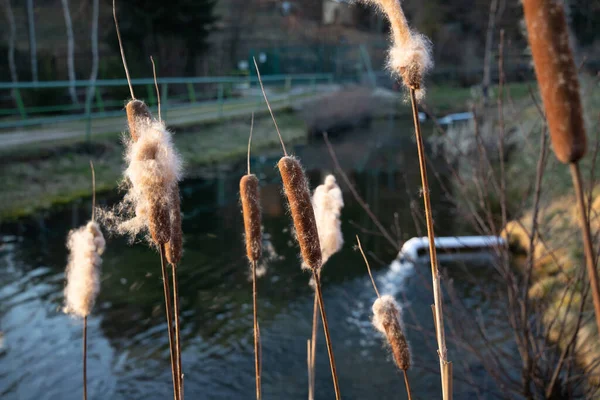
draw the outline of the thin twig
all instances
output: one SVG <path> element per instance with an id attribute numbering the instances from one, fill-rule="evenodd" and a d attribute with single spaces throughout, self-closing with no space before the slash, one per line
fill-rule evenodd
<path id="1" fill-rule="evenodd" d="M 87 400 L 87 316 L 84 316 L 83 323 L 83 400 Z"/>
<path id="2" fill-rule="evenodd" d="M 279 129 L 275 118 L 272 109 L 268 100 L 266 94 L 261 77 L 257 63 L 255 58 L 253 57 L 254 64 L 256 69 L 258 79 L 261 89 L 264 98 L 271 116 L 281 143 L 284 154 L 286 156 L 288 155 L 285 146 Z"/>
<path id="3" fill-rule="evenodd" d="M 247 165 L 248 171 L 248 175 L 250 175 L 250 155 L 252 136 L 253 132 L 254 118 L 254 112 L 252 112 L 251 121 L 250 133 L 249 137 L 248 146 Z"/>
<path id="4" fill-rule="evenodd" d="M 313 316 L 311 338 L 311 373 L 310 380 L 311 378 L 312 393 L 314 399 L 314 391 L 316 375 L 316 346 L 318 334 L 318 313 L 319 315 L 318 306 L 318 298 L 316 290 L 315 290 L 313 306 Z"/>
<path id="5" fill-rule="evenodd" d="M 135 99 L 134 91 L 133 90 L 130 77 L 123 46 L 118 22 L 116 12 L 116 0 L 113 0 L 113 15 L 119 46 L 123 64 L 125 71 L 132 99 Z"/>
<path id="6" fill-rule="evenodd" d="M 171 268 L 173 284 L 173 301 L 174 317 L 175 339 L 175 351 L 177 362 L 177 375 L 179 396 L 180 400 L 184 399 L 183 398 L 183 376 L 181 354 L 180 325 L 180 312 L 179 297 L 177 273 L 177 266 L 173 265 Z"/>
<path id="7" fill-rule="evenodd" d="M 333 352 L 329 329 L 323 299 L 321 286 L 320 277 L 317 271 L 313 268 L 313 275 L 315 282 L 315 289 L 318 297 L 323 326 L 326 342 L 334 386 L 336 400 L 340 400 L 341 398 L 340 390 L 339 386 L 336 366 Z"/>
<path id="8" fill-rule="evenodd" d="M 159 251 L 161 260 L 161 267 L 163 284 L 168 332 L 169 340 L 171 364 L 172 376 L 173 381 L 174 399 L 176 400 L 180 400 L 178 386 L 179 379 L 175 350 L 175 343 L 172 323 L 173 319 L 172 310 L 171 297 L 166 266 L 165 249 L 165 245 L 161 244 L 159 247 Z"/>
<path id="9" fill-rule="evenodd" d="M 596 320 L 599 333 L 600 331 L 600 286 L 598 276 L 598 272 L 595 265 L 594 249 L 592 243 L 589 221 L 587 217 L 581 174 L 578 163 L 571 163 L 570 166 L 572 178 L 579 209 L 581 230 L 582 231 L 585 257 L 591 288 L 594 305 Z"/>
<path id="10" fill-rule="evenodd" d="M 157 77 L 154 59 L 151 55 L 150 58 L 152 64 L 154 81 L 156 90 L 157 97 L 158 117 L 159 122 L 161 122 L 162 121 L 161 116 L 161 106 L 160 93 L 157 81 Z"/>
<path id="11" fill-rule="evenodd" d="M 397 250 L 399 251 L 398 244 L 391 236 L 385 227 L 381 223 L 372 211 L 367 203 L 360 196 L 341 167 L 328 137 L 327 133 L 323 133 L 323 137 L 335 166 L 335 169 L 345 182 L 355 199 L 367 214 L 378 229 L 389 243 Z"/>
<path id="12" fill-rule="evenodd" d="M 254 340 L 255 366 L 256 394 L 257 400 L 261 400 L 261 382 L 260 359 L 259 355 L 260 353 L 260 347 L 258 329 L 257 302 L 256 274 L 256 261 L 252 261 L 252 270 L 253 292 L 253 318 Z"/>
<path id="13" fill-rule="evenodd" d="M 371 272 L 370 265 L 366 256 L 362 248 L 362 246 L 359 238 L 357 234 L 356 236 L 356 240 L 357 240 L 358 247 L 362 255 L 366 265 L 369 275 L 378 298 L 380 298 L 381 297 L 373 277 Z"/>
<path id="14" fill-rule="evenodd" d="M 417 102 L 415 90 L 411 88 L 410 94 L 415 130 L 419 160 L 419 165 L 422 183 L 424 207 L 427 226 L 433 285 L 434 299 L 436 313 L 436 334 L 438 345 L 438 353 L 440 360 L 440 364 L 443 400 L 452 400 L 452 393 L 449 387 L 452 377 L 445 376 L 452 369 L 447 369 L 447 352 L 444 328 L 442 300 L 442 295 L 435 243 L 435 238 L 429 189 L 423 140 L 421 130 L 418 114 Z"/>
<path id="15" fill-rule="evenodd" d="M 314 400 L 313 390 L 312 375 L 313 377 L 312 367 L 313 363 L 312 362 L 312 352 L 311 348 L 312 348 L 310 339 L 307 339 L 307 362 L 308 384 L 308 399 L 310 400 Z"/>
<path id="16" fill-rule="evenodd" d="M 95 170 L 94 169 L 93 163 L 90 159 L 90 166 L 92 174 L 92 212 L 91 221 L 94 222 L 95 220 L 96 190 Z"/>

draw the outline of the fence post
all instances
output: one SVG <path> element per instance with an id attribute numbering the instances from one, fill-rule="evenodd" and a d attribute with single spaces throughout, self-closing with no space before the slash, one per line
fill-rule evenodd
<path id="1" fill-rule="evenodd" d="M 98 108 L 101 112 L 105 112 L 104 104 L 100 90 L 95 89 L 96 101 L 97 106 Z"/>
<path id="2" fill-rule="evenodd" d="M 161 116 L 163 120 L 167 118 L 168 102 L 168 86 L 167 82 L 162 84 L 161 93 L 161 111 L 162 115 Z"/>
<path id="3" fill-rule="evenodd" d="M 155 89 L 154 85 L 148 84 L 146 87 L 148 100 L 147 101 L 148 105 L 153 106 L 154 106 L 158 103 L 156 103 Z"/>
<path id="4" fill-rule="evenodd" d="M 21 96 L 20 90 L 16 87 L 14 90 L 15 97 L 15 101 L 19 110 L 22 119 L 27 119 L 27 115 L 23 100 Z"/>
<path id="5" fill-rule="evenodd" d="M 287 75 L 285 80 L 285 84 L 286 102 L 287 106 L 290 106 L 291 102 L 291 96 L 292 80 L 291 76 Z"/>
<path id="6" fill-rule="evenodd" d="M 218 113 L 219 119 L 222 118 L 223 114 L 223 106 L 224 98 L 223 100 L 224 94 L 224 88 L 222 83 L 219 83 L 218 86 L 218 107 L 219 109 Z"/>
<path id="7" fill-rule="evenodd" d="M 85 112 L 86 118 L 86 141 L 88 144 L 91 143 L 91 133 L 92 125 L 91 112 L 91 108 L 92 100 L 94 93 L 90 93 L 91 90 L 95 91 L 95 86 L 92 86 L 92 81 L 88 81 L 88 84 L 86 88 L 89 95 L 86 96 Z"/>
<path id="8" fill-rule="evenodd" d="M 193 83 L 189 82 L 191 83 L 187 83 L 187 88 L 188 92 L 189 100 L 191 103 L 195 103 L 196 101 L 196 97 L 195 90 L 193 84 Z"/>

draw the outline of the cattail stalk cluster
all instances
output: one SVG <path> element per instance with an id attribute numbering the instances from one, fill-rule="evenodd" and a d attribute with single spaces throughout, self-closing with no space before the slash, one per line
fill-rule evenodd
<path id="1" fill-rule="evenodd" d="M 259 186 L 259 181 L 256 175 L 250 173 L 250 150 L 254 117 L 252 115 L 252 120 L 249 140 L 248 145 L 248 174 L 244 175 L 240 180 L 240 194 L 245 232 L 245 240 L 247 257 L 252 266 L 253 302 L 253 319 L 254 341 L 255 364 L 256 400 L 260 400 L 262 396 L 261 385 L 261 355 L 260 334 L 258 324 L 257 297 L 257 289 L 256 285 L 257 275 L 256 271 L 258 262 L 262 254 L 262 239 L 261 216 Z"/>
<path id="2" fill-rule="evenodd" d="M 130 137 L 125 139 L 127 168 L 124 173 L 127 192 L 122 202 L 118 204 L 112 212 L 105 212 L 103 216 L 119 234 L 128 234 L 133 240 L 140 232 L 148 232 L 152 244 L 159 250 L 169 339 L 174 395 L 174 400 L 181 400 L 183 396 L 179 320 L 178 284 L 176 273 L 176 267 L 182 256 L 182 236 L 179 191 L 178 183 L 182 175 L 182 159 L 173 146 L 172 135 L 166 128 L 160 117 L 160 104 L 158 121 L 154 119 L 144 102 L 135 98 L 123 48 L 117 18 L 115 0 L 113 0 L 113 15 L 122 59 L 132 99 L 126 106 L 126 111 Z M 172 305 L 166 265 L 168 261 L 172 267 L 174 305 Z M 173 312 L 175 316 L 175 332 L 173 332 Z M 151 57 L 154 72 L 154 61 Z M 160 102 L 160 92 L 158 96 Z"/>
<path id="3" fill-rule="evenodd" d="M 324 265 L 330 257 L 341 249 L 344 243 L 341 228 L 341 210 L 344 205 L 341 188 L 339 188 L 333 175 L 328 175 L 325 179 L 324 183 L 315 189 L 311 200 L 314 211 L 322 257 L 322 264 Z M 312 396 L 314 394 L 316 349 L 318 321 L 318 297 L 315 291 L 313 306 L 313 319 L 312 334 L 310 342 L 309 367 L 310 365 L 309 375 L 309 390 Z M 314 286 L 314 282 L 311 278 L 311 285 Z"/>
<path id="4" fill-rule="evenodd" d="M 443 318 L 442 293 L 435 246 L 435 237 L 426 165 L 426 160 L 417 104 L 424 96 L 422 82 L 424 74 L 433 67 L 430 42 L 422 35 L 411 31 L 401 6 L 400 0 L 367 0 L 381 9 L 387 16 L 392 27 L 393 44 L 390 49 L 390 60 L 389 65 L 392 72 L 401 76 L 404 84 L 409 90 L 417 147 L 424 205 L 427 226 L 432 275 L 434 299 L 436 336 L 440 361 L 440 372 L 442 384 L 442 395 L 444 400 L 452 399 L 452 387 L 451 366 L 447 359 L 447 351 Z"/>
<path id="5" fill-rule="evenodd" d="M 590 281 L 597 325 L 600 332 L 600 281 L 596 266 L 594 250 L 583 190 L 583 186 L 579 162 L 584 157 L 587 147 L 587 142 L 577 69 L 571 49 L 564 2 L 556 0 L 524 0 L 523 4 L 529 42 L 533 58 L 536 75 L 542 97 L 553 149 L 558 160 L 570 166 L 574 189 L 578 204 L 587 270 Z"/>
<path id="6" fill-rule="evenodd" d="M 101 257 L 105 250 L 106 243 L 100 227 L 95 221 L 95 172 L 91 161 L 93 195 L 92 208 L 92 219 L 85 225 L 75 230 L 70 231 L 67 240 L 67 247 L 69 251 L 69 256 L 66 270 L 65 303 L 64 311 L 69 314 L 83 318 L 83 399 L 87 400 L 87 317 L 91 312 L 100 289 L 100 272 L 102 261 Z"/>
<path id="7" fill-rule="evenodd" d="M 256 60 L 253 59 L 262 93 L 274 123 L 284 154 L 277 164 L 282 178 L 284 189 L 292 216 L 296 237 L 300 247 L 303 266 L 312 271 L 322 319 L 335 391 L 337 400 L 341 398 L 334 356 L 322 294 L 319 272 L 322 265 L 322 257 L 317 228 L 307 179 L 300 163 L 297 159 L 288 156 L 287 152 L 264 88 Z"/>

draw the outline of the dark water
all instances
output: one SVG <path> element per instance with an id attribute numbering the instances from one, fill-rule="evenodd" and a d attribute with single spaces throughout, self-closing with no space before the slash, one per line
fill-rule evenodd
<path id="1" fill-rule="evenodd" d="M 251 399 L 254 395 L 251 287 L 242 239 L 242 221 L 237 195 L 239 178 L 244 172 L 244 159 L 237 164 L 212 168 L 196 173 L 182 185 L 185 241 L 185 255 L 179 270 L 183 325 L 183 359 L 186 399 Z M 83 201 L 61 210 L 4 228 L 0 254 L 0 399 L 81 399 L 81 322 L 62 314 L 66 233 L 89 218 L 90 201 Z M 397 373 L 379 337 L 370 325 L 371 307 L 375 294 L 359 254 L 353 250 L 355 233 L 361 235 L 364 245 L 383 263 L 371 258 L 380 291 L 396 296 L 404 309 L 415 365 L 409 374 L 416 399 L 441 398 L 434 338 L 414 328 L 418 323 L 428 332 L 433 332 L 428 266 L 389 265 L 396 253 L 392 246 L 380 237 L 363 232 L 374 227 L 343 185 L 346 206 L 343 210 L 344 249 L 330 260 L 323 270 L 324 301 L 328 313 L 343 398 L 348 399 L 402 399 L 406 397 L 401 375 Z M 172 399 L 171 376 L 158 255 L 142 244 L 130 246 L 121 238 L 110 238 L 104 258 L 101 293 L 89 322 L 88 357 L 89 399 Z M 254 172 L 261 177 L 265 233 L 276 254 L 271 254 L 266 275 L 258 282 L 259 316 L 263 348 L 263 391 L 265 399 L 307 399 L 306 340 L 310 338 L 313 298 L 306 273 L 301 272 L 275 165 L 280 152 L 261 153 L 253 159 Z M 387 121 L 333 140 L 340 159 L 361 194 L 386 226 L 395 232 L 394 212 L 404 240 L 417 234 L 410 210 L 411 197 L 420 206 L 417 163 L 409 124 L 404 129 Z M 306 167 L 314 188 L 334 166 L 322 141 L 295 146 Z M 316 399 L 334 399 L 326 350 L 321 333 L 318 345 Z M 458 224 L 444 200 L 438 182 L 432 181 L 438 234 L 456 233 Z M 462 282 L 457 271 L 457 292 L 468 304 L 481 306 L 488 274 L 483 273 L 478 284 Z M 459 357 L 482 386 L 492 386 L 480 365 L 465 352 L 453 351 L 451 357 Z M 457 364 L 456 397 L 460 399 L 475 398 L 473 389 L 464 383 Z M 117 199 L 114 194 L 100 200 L 105 206 Z"/>

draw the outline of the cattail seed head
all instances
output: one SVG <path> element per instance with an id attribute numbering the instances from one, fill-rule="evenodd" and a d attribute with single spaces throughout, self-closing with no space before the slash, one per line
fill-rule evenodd
<path id="1" fill-rule="evenodd" d="M 127 103 L 126 107 L 126 111 L 128 122 L 129 130 L 131 137 L 134 142 L 137 141 L 141 133 L 139 131 L 138 125 L 142 123 L 148 124 L 151 120 L 152 116 L 146 104 L 142 100 L 133 99 Z"/>
<path id="2" fill-rule="evenodd" d="M 65 299 L 65 303 L 64 312 L 81 317 L 85 317 L 89 315 L 94 304 L 100 288 L 100 269 L 102 262 L 101 256 L 105 249 L 105 240 L 98 224 L 90 221 L 88 224 L 70 232 L 67 241 L 67 247 L 70 252 L 66 272 L 67 283 L 64 291 Z"/>
<path id="3" fill-rule="evenodd" d="M 384 295 L 377 299 L 374 303 L 372 308 L 374 313 L 373 324 L 378 331 L 384 334 L 391 349 L 395 362 L 399 369 L 406 371 L 410 368 L 411 362 L 411 356 L 410 349 L 402 328 L 400 309 L 394 298 L 388 295 Z"/>
<path id="4" fill-rule="evenodd" d="M 322 264 L 322 259 L 318 233 L 314 212 L 311 202 L 307 179 L 298 160 L 288 156 L 280 158 L 278 165 L 282 178 L 285 193 L 288 201 L 292 216 L 297 238 L 300 248 L 303 261 L 305 265 L 314 270 L 320 268 Z"/>
<path id="5" fill-rule="evenodd" d="M 528 37 L 533 57 L 535 70 L 545 110 L 553 148 L 557 158 L 564 163 L 576 162 L 583 157 L 586 151 L 586 136 L 577 73 L 577 69 L 569 43 L 569 37 L 564 9 L 564 2 L 556 0 L 524 0 L 523 5 Z"/>
<path id="6" fill-rule="evenodd" d="M 180 197 L 179 185 L 176 182 L 171 191 L 170 214 L 170 218 L 171 232 L 170 239 L 166 244 L 165 251 L 166 249 L 166 258 L 170 265 L 174 267 L 179 264 L 182 257 L 183 249 L 183 239 Z"/>
<path id="7" fill-rule="evenodd" d="M 247 256 L 250 261 L 254 262 L 259 260 L 262 254 L 261 210 L 260 209 L 259 184 L 258 178 L 253 173 L 242 177 L 240 181 L 240 194 L 242 205 L 245 233 Z"/>
<path id="8" fill-rule="evenodd" d="M 173 193 L 177 188 L 177 183 L 181 178 L 182 164 L 180 156 L 173 146 L 171 133 L 166 129 L 163 123 L 153 120 L 138 120 L 136 127 L 138 135 L 137 140 L 126 139 L 126 160 L 128 165 L 124 173 L 127 192 L 122 202 L 115 206 L 113 210 L 102 212 L 99 216 L 110 228 L 120 234 L 127 234 L 133 240 L 138 233 L 147 231 L 155 245 L 163 245 L 170 241 L 173 228 L 171 223 L 172 219 L 173 203 L 176 199 Z"/>
<path id="9" fill-rule="evenodd" d="M 325 179 L 324 183 L 316 188 L 313 194 L 312 201 L 317 227 L 322 256 L 322 264 L 325 264 L 330 257 L 341 249 L 344 243 L 341 228 L 341 210 L 344 205 L 341 189 L 339 188 L 333 175 L 328 175 Z"/>
<path id="10" fill-rule="evenodd" d="M 408 88 L 416 91 L 418 100 L 424 96 L 423 85 L 423 79 L 425 74 L 433 67 L 433 63 L 431 53 L 431 43 L 425 36 L 412 31 L 409 26 L 399 0 L 363 0 L 374 5 L 387 15 L 392 31 L 392 39 L 393 43 L 389 51 L 388 68 L 395 74 L 401 77 L 404 85 Z"/>

